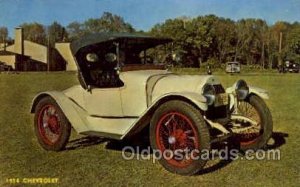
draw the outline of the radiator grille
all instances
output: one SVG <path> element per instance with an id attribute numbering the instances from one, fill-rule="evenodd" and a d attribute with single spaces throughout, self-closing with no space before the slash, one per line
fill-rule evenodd
<path id="1" fill-rule="evenodd" d="M 218 94 L 225 93 L 225 90 L 221 84 L 217 84 L 219 85 L 213 85 L 213 86 L 215 90 L 217 95 Z"/>

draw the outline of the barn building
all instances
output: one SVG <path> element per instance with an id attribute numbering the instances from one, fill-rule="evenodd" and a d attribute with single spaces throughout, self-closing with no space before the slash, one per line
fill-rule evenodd
<path id="1" fill-rule="evenodd" d="M 0 62 L 4 62 L 7 65 L 11 66 L 14 70 L 19 71 L 45 71 L 49 69 L 51 71 L 55 71 L 76 70 L 75 62 L 70 52 L 69 43 L 57 43 L 54 48 L 50 48 L 46 46 L 33 42 L 24 39 L 23 32 L 23 28 L 15 28 L 15 37 L 14 44 L 8 46 L 4 45 L 0 49 Z"/>

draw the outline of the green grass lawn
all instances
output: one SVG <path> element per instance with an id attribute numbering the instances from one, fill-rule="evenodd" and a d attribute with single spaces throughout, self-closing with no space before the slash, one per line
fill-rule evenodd
<path id="1" fill-rule="evenodd" d="M 5 180 L 11 178 L 52 177 L 59 178 L 59 185 L 68 186 L 137 185 L 158 186 L 156 185 L 213 186 L 221 185 L 232 186 L 300 186 L 300 180 L 300 131 L 299 123 L 300 119 L 300 74 L 288 74 L 280 75 L 276 73 L 260 74 L 246 74 L 232 75 L 221 74 L 217 75 L 226 86 L 231 86 L 236 79 L 243 78 L 251 85 L 258 86 L 269 90 L 271 98 L 267 101 L 273 116 L 275 137 L 273 141 L 275 148 L 281 150 L 281 160 L 253 160 L 249 161 L 243 160 L 237 160 L 227 163 L 209 162 L 206 169 L 202 174 L 188 177 L 176 175 L 168 172 L 158 163 L 153 164 L 150 160 L 133 160 L 127 161 L 123 159 L 121 151 L 107 148 L 107 143 L 99 140 L 90 141 L 72 131 L 72 141 L 68 146 L 67 150 L 60 152 L 46 152 L 38 144 L 33 131 L 33 116 L 29 112 L 31 101 L 38 92 L 48 90 L 63 90 L 77 83 L 76 75 L 72 73 L 62 73 L 32 73 L 10 74 L 0 74 L 0 186 L 10 186 Z"/>

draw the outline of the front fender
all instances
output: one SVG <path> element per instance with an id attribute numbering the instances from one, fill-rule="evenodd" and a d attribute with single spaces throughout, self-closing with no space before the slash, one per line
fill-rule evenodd
<path id="1" fill-rule="evenodd" d="M 40 100 L 45 97 L 49 96 L 53 98 L 59 106 L 63 112 L 66 117 L 72 125 L 75 130 L 80 133 L 81 132 L 87 131 L 88 129 L 86 125 L 87 123 L 86 118 L 87 114 L 85 110 L 83 109 L 77 104 L 63 93 L 62 92 L 54 91 L 47 91 L 49 92 L 44 92 L 40 93 L 33 99 L 30 112 L 34 114 L 37 105 Z"/>
<path id="2" fill-rule="evenodd" d="M 198 108 L 203 111 L 206 111 L 208 108 L 205 97 L 197 93 L 189 92 L 172 92 L 163 95 L 153 101 L 152 103 L 148 108 L 131 126 L 128 130 L 122 137 L 122 138 L 130 136 L 139 132 L 146 126 L 148 125 L 154 113 L 159 106 L 168 101 L 173 100 L 182 100 L 188 102 L 192 104 Z"/>
<path id="3" fill-rule="evenodd" d="M 256 87 L 249 86 L 249 95 L 254 94 L 264 99 L 269 99 L 268 91 L 260 88 Z M 234 95 L 235 89 L 233 85 L 232 87 L 230 87 L 226 89 L 226 93 L 228 93 L 230 98 L 230 109 L 232 109 L 232 107 L 233 107 L 236 100 Z"/>
<path id="4" fill-rule="evenodd" d="M 260 97 L 264 99 L 269 99 L 269 96 L 268 91 L 257 87 L 249 87 L 249 90 L 250 94 L 254 94 L 259 96 Z"/>
<path id="5" fill-rule="evenodd" d="M 261 88 L 249 86 L 249 94 L 254 94 L 264 99 L 269 99 L 269 96 L 268 91 Z M 235 90 L 234 86 L 230 87 L 226 89 L 226 93 L 230 94 L 234 94 Z"/>
<path id="6" fill-rule="evenodd" d="M 166 100 L 177 99 L 181 100 L 185 100 L 192 103 L 200 109 L 200 110 L 205 111 L 209 108 L 208 107 L 206 103 L 207 102 L 205 97 L 202 95 L 198 93 L 190 92 L 172 92 L 163 95 L 155 99 L 152 103 L 150 107 L 154 106 L 160 103 L 161 101 Z"/>

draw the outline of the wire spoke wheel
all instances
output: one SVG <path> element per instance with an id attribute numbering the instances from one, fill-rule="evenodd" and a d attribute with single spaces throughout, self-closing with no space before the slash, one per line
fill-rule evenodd
<path id="1" fill-rule="evenodd" d="M 159 149 L 163 152 L 167 150 L 173 153 L 173 157 L 168 159 L 168 162 L 173 165 L 180 167 L 184 167 L 190 164 L 192 160 L 191 159 L 191 155 L 195 149 L 199 146 L 199 138 L 196 130 L 190 119 L 185 115 L 178 112 L 170 112 L 162 116 L 157 125 L 156 134 L 156 139 Z M 180 150 L 183 154 L 183 158 L 176 157 L 175 150 L 179 151 Z"/>
<path id="2" fill-rule="evenodd" d="M 249 127 L 248 129 L 238 134 L 239 142 L 240 140 L 241 145 L 247 145 L 252 143 L 256 141 L 259 136 L 263 133 L 263 130 L 261 124 L 261 118 L 258 112 L 253 105 L 246 101 L 240 101 L 238 105 L 238 114 L 239 114 L 252 120 L 256 122 L 257 124 L 255 125 L 243 122 L 240 122 L 242 128 L 243 127 Z"/>
<path id="3" fill-rule="evenodd" d="M 172 172 L 183 175 L 192 175 L 196 173 L 204 167 L 208 159 L 201 159 L 205 151 L 210 151 L 210 137 L 208 128 L 199 109 L 188 103 L 180 100 L 171 100 L 162 104 L 155 112 L 150 123 L 150 142 L 152 149 L 160 153 L 158 160 L 163 167 L 169 171 Z"/>
<path id="4" fill-rule="evenodd" d="M 61 109 L 54 99 L 50 96 L 46 96 L 40 100 L 37 104 L 35 108 L 34 126 L 36 136 L 39 143 L 45 150 L 58 151 L 63 150 L 69 139 L 71 131 L 71 126 Z"/>
<path id="5" fill-rule="evenodd" d="M 54 106 L 52 105 L 45 105 L 40 111 L 38 119 L 38 126 L 40 134 L 43 139 L 47 144 L 52 145 L 56 143 L 61 135 L 61 125 L 59 117 L 57 112 Z"/>
<path id="6" fill-rule="evenodd" d="M 272 117 L 270 112 L 267 106 L 263 100 L 259 96 L 255 95 L 251 95 L 243 101 L 239 101 L 237 108 L 235 110 L 237 116 L 241 116 L 241 119 L 235 118 L 236 120 L 233 121 L 233 125 L 232 130 L 235 134 L 234 140 L 239 146 L 241 150 L 245 150 L 250 149 L 256 150 L 265 146 L 270 138 L 272 134 L 273 126 Z"/>

